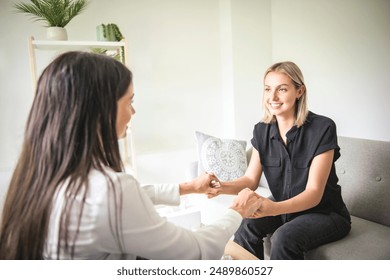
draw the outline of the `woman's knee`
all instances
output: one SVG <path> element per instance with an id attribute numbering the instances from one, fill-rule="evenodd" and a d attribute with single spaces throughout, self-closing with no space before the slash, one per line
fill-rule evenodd
<path id="1" fill-rule="evenodd" d="M 295 234 L 290 230 L 289 230 L 288 226 L 283 226 L 279 228 L 272 234 L 271 239 L 272 249 L 282 248 L 286 248 L 288 247 L 296 251 L 299 250 L 302 246 L 301 242 L 303 242 L 300 237 Z"/>
<path id="2" fill-rule="evenodd" d="M 281 227 L 272 234 L 271 238 L 271 242 L 274 248 L 277 244 L 284 244 L 291 240 L 289 240 L 289 238 L 288 234 L 284 231 L 282 227 Z"/>
<path id="3" fill-rule="evenodd" d="M 270 259 L 303 259 L 304 247 L 301 239 L 293 235 L 290 231 L 285 229 L 281 227 L 272 234 L 271 239 L 271 250 Z"/>
<path id="4" fill-rule="evenodd" d="M 266 234 L 262 232 L 261 226 L 254 220 L 256 219 L 243 219 L 243 220 L 238 230 L 236 231 L 235 236 L 236 239 L 244 239 L 250 242 L 254 243 L 258 243 Z"/>

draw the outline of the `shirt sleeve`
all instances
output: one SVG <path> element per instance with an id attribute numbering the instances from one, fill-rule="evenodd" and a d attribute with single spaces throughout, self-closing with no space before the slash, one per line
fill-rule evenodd
<path id="1" fill-rule="evenodd" d="M 257 125 L 255 125 L 253 131 L 253 136 L 251 140 L 251 143 L 253 147 L 254 148 L 258 151 L 259 151 L 258 146 L 258 142 L 257 135 L 256 130 L 257 132 Z"/>
<path id="2" fill-rule="evenodd" d="M 121 253 L 117 243 L 122 243 L 122 253 L 135 255 L 150 259 L 162 260 L 163 259 L 220 259 L 223 254 L 225 245 L 238 228 L 242 220 L 241 214 L 231 209 L 227 209 L 226 214 L 213 224 L 203 227 L 196 231 L 192 231 L 175 225 L 160 216 L 156 211 L 150 196 L 150 186 L 146 188 L 141 188 L 136 180 L 130 176 L 122 176 L 117 184 L 122 190 L 122 195 L 121 224 L 113 229 L 107 230 L 110 226 L 110 221 L 115 221 L 114 210 L 101 218 L 100 225 L 101 229 L 99 239 L 99 245 L 103 251 L 110 253 Z M 163 190 L 169 190 L 174 187 L 173 185 L 168 188 L 162 188 L 153 194 L 165 199 L 162 194 Z M 119 235 L 114 233 L 116 229 L 119 230 Z"/>
<path id="3" fill-rule="evenodd" d="M 331 120 L 329 118 L 329 122 L 325 127 L 325 129 L 320 139 L 318 147 L 316 151 L 315 152 L 314 156 L 316 156 L 330 150 L 335 149 L 334 160 L 335 162 L 340 156 L 340 149 L 338 145 L 336 128 L 336 124 Z"/>
<path id="4" fill-rule="evenodd" d="M 155 206 L 156 205 L 160 204 L 167 205 L 172 205 L 172 206 L 181 204 L 180 203 L 180 198 L 179 185 L 175 184 L 157 184 L 153 185 L 143 185 L 142 188 L 151 200 Z"/>

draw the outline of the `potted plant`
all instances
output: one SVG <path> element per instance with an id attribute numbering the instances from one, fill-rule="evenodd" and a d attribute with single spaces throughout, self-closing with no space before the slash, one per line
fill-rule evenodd
<path id="1" fill-rule="evenodd" d="M 97 40 L 100 41 L 120 41 L 124 38 L 119 28 L 116 24 L 112 23 L 107 23 L 109 24 L 101 24 L 96 27 L 97 36 Z M 92 52 L 108 55 L 120 61 L 124 62 L 124 49 L 122 46 L 120 52 L 114 51 L 110 51 L 106 49 L 100 48 L 95 48 Z"/>
<path id="2" fill-rule="evenodd" d="M 119 28 L 116 24 L 112 23 L 107 23 L 109 24 L 101 24 L 97 26 L 97 40 L 100 41 L 119 41 L 123 39 L 124 38 Z"/>
<path id="3" fill-rule="evenodd" d="M 22 3 L 24 2 L 16 3 L 14 6 L 17 12 L 19 12 L 31 15 L 35 21 L 45 21 L 48 28 L 47 33 L 47 39 L 52 40 L 67 40 L 67 33 L 65 27 L 73 18 L 81 13 L 85 9 L 88 4 L 88 0 L 31 0 L 30 3 Z M 58 38 L 56 34 L 59 30 L 62 34 Z"/>

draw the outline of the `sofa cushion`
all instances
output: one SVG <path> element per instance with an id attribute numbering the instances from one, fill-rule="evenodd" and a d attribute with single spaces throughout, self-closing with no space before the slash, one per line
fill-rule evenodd
<path id="1" fill-rule="evenodd" d="M 344 238 L 340 240 L 323 245 L 306 253 L 305 258 L 308 259 L 323 259 L 346 260 L 390 260 L 390 244 L 389 240 L 390 234 L 390 227 L 389 227 L 357 217 L 352 216 L 352 228 L 349 234 Z"/>
<path id="2" fill-rule="evenodd" d="M 341 156 L 336 162 L 337 174 L 339 178 L 339 184 L 341 185 L 343 198 L 351 214 L 355 216 L 389 226 L 390 226 L 390 142 L 363 139 L 344 137 L 338 137 Z"/>
<path id="3" fill-rule="evenodd" d="M 390 228 L 386 226 L 360 218 L 359 217 L 351 216 L 352 226 L 350 233 L 342 239 L 318 247 L 318 248 L 311 250 L 305 254 L 305 259 L 312 260 L 324 260 L 328 259 L 337 260 L 390 260 L 390 242 L 385 242 L 389 240 L 390 232 Z M 270 239 L 271 235 L 268 235 L 264 240 L 264 251 L 265 259 L 269 259 L 271 244 Z"/>
<path id="4" fill-rule="evenodd" d="M 211 172 L 215 173 L 217 177 L 223 181 L 229 181 L 243 176 L 247 168 L 246 141 L 231 139 L 222 139 L 197 131 L 196 132 L 198 147 L 198 155 L 199 159 L 198 170 L 198 174 L 206 172 Z"/>

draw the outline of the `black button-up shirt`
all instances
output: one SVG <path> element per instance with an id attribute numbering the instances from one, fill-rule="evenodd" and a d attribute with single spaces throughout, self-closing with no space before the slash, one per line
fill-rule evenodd
<path id="1" fill-rule="evenodd" d="M 345 206 L 341 196 L 341 187 L 339 186 L 334 163 L 340 156 L 340 149 L 337 142 L 336 124 L 329 118 L 309 112 L 306 122 L 300 127 L 294 126 L 287 132 L 286 136 L 287 140 L 285 145 L 280 136 L 277 122 L 266 124 L 261 122 L 255 125 L 253 134 L 252 145 L 259 153 L 263 171 L 269 185 L 270 190 L 275 200 L 280 201 L 286 200 L 297 195 L 305 190 L 308 178 L 311 163 L 314 157 L 329 150 L 334 149 L 334 157 L 332 167 L 328 178 L 323 196 L 319 204 L 313 208 L 302 212 L 286 215 L 287 220 L 306 212 L 318 212 L 323 213 L 338 212 Z"/>

